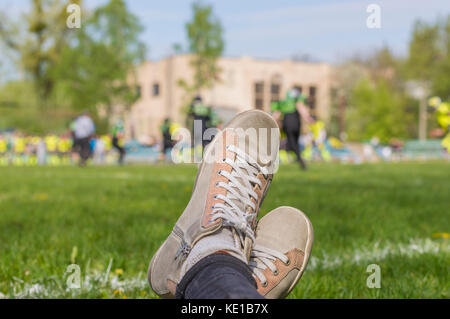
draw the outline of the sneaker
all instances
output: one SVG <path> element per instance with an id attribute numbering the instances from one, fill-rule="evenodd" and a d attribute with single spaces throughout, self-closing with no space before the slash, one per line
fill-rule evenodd
<path id="1" fill-rule="evenodd" d="M 301 277 L 307 265 L 311 251 L 313 242 L 313 227 L 306 215 L 299 210 L 291 207 L 284 206 L 276 209 L 270 212 L 259 220 L 256 232 L 256 241 L 251 256 L 250 266 L 257 283 L 257 290 L 263 296 L 270 299 L 278 299 L 285 298 L 293 289 Z"/>
<path id="2" fill-rule="evenodd" d="M 197 175 L 192 195 L 186 208 L 178 220 L 169 236 L 155 254 L 149 264 L 148 277 L 151 288 L 162 298 L 174 298 L 177 285 L 186 269 L 186 261 L 195 245 L 204 237 L 220 234 L 225 229 L 233 238 L 228 245 L 221 245 L 216 242 L 208 245 L 209 253 L 224 250 L 248 263 L 255 238 L 254 233 L 257 222 L 256 218 L 276 168 L 279 145 L 279 128 L 271 116 L 263 111 L 253 110 L 238 114 L 213 140 L 207 147 Z"/>

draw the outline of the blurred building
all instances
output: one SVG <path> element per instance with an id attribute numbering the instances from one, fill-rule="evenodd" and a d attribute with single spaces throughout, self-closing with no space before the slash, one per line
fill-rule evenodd
<path id="1" fill-rule="evenodd" d="M 230 57 L 221 57 L 218 63 L 221 70 L 220 79 L 212 88 L 200 92 L 204 102 L 212 106 L 225 122 L 239 112 L 252 109 L 260 109 L 269 111 L 271 101 L 283 99 L 287 90 L 295 86 L 309 97 L 309 103 L 312 113 L 326 121 L 329 116 L 331 83 L 332 79 L 332 67 L 325 63 L 314 63 L 298 62 L 290 60 L 264 60 L 247 57 L 234 58 Z M 185 123 L 186 106 L 189 102 L 185 93 L 178 83 L 182 79 L 189 83 L 193 75 L 189 55 L 178 55 L 155 61 L 147 61 L 137 69 L 137 87 L 139 99 L 131 108 L 126 117 L 127 137 L 143 140 L 151 136 L 159 137 L 159 126 L 164 118 L 168 117 L 181 124 Z"/>

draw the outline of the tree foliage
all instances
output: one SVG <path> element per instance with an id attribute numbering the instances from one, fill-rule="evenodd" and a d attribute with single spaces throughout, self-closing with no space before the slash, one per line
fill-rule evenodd
<path id="1" fill-rule="evenodd" d="M 338 68 L 337 80 L 339 87 L 340 94 L 345 96 L 348 101 L 345 113 L 346 131 L 350 140 L 360 140 L 369 139 L 376 136 L 382 141 L 387 142 L 392 138 L 417 139 L 419 102 L 408 96 L 405 85 L 407 81 L 412 80 L 429 83 L 430 89 L 429 96 L 437 95 L 444 99 L 450 99 L 450 15 L 431 24 L 419 21 L 414 24 L 407 57 L 395 57 L 387 46 L 375 51 L 370 56 L 351 59 Z M 332 114 L 332 127 L 336 127 L 339 100 L 335 99 Z M 435 120 L 430 115 L 429 128 L 435 126 Z"/>
<path id="2" fill-rule="evenodd" d="M 104 105 L 109 111 L 114 104 L 122 104 L 129 106 L 138 97 L 130 75 L 134 74 L 135 66 L 142 62 L 145 56 L 145 46 L 139 39 L 142 28 L 137 18 L 128 11 L 123 0 L 112 0 L 104 6 L 98 8 L 84 23 L 83 27 L 78 31 L 74 40 L 63 52 L 61 62 L 55 74 L 60 80 L 60 84 L 71 101 L 72 108 L 76 110 L 85 109 L 95 110 L 98 105 Z"/>
<path id="3" fill-rule="evenodd" d="M 15 24 L 3 19 L 0 24 L 1 44 L 15 52 L 17 66 L 22 70 L 25 76 L 21 81 L 33 84 L 34 90 L 26 92 L 36 94 L 39 111 L 37 117 L 32 116 L 34 104 L 17 98 L 17 107 L 9 111 L 29 114 L 29 122 L 47 120 L 50 115 L 53 121 L 62 125 L 81 110 L 90 109 L 93 115 L 97 115 L 97 106 L 103 106 L 108 112 L 115 103 L 127 107 L 137 98 L 135 87 L 132 80 L 132 75 L 136 65 L 144 59 L 145 47 L 139 39 L 142 28 L 137 17 L 129 12 L 124 0 L 112 0 L 90 12 L 81 10 L 82 21 L 81 28 L 68 29 L 66 22 L 69 15 L 66 10 L 69 3 L 82 5 L 81 1 L 41 0 L 32 0 L 30 10 L 25 16 L 25 25 Z M 5 90 L 0 91 L 0 101 L 11 97 L 2 94 Z M 35 125 L 35 127 L 42 127 L 45 131 L 45 125 Z M 11 121 L 12 124 L 20 126 L 16 121 Z"/>
<path id="4" fill-rule="evenodd" d="M 428 24 L 421 21 L 417 21 L 414 26 L 412 34 L 412 38 L 409 45 L 409 55 L 406 63 L 405 74 L 410 78 L 416 80 L 424 81 L 429 83 L 431 88 L 431 94 L 440 96 L 444 99 L 450 98 L 450 14 L 446 18 L 438 20 L 437 22 Z"/>
<path id="5" fill-rule="evenodd" d="M 212 6 L 204 4 L 200 2 L 195 2 L 192 6 L 193 15 L 192 20 L 187 23 L 185 27 L 188 40 L 188 45 L 189 51 L 193 56 L 191 62 L 194 72 L 193 82 L 189 84 L 183 80 L 178 83 L 189 93 L 198 93 L 201 89 L 211 87 L 219 78 L 220 69 L 217 64 L 217 60 L 222 54 L 224 49 L 223 30 L 219 19 L 214 15 Z"/>
<path id="6" fill-rule="evenodd" d="M 25 27 L 21 29 L 19 25 L 11 23 L 4 16 L 0 24 L 0 33 L 3 39 L 2 43 L 15 52 L 18 57 L 17 63 L 26 75 L 31 78 L 36 88 L 36 92 L 45 106 L 52 93 L 57 80 L 52 76 L 52 72 L 60 61 L 62 52 L 71 38 L 71 29 L 67 28 L 66 23 L 66 8 L 68 4 L 73 3 L 80 5 L 80 0 L 75 1 L 41 0 L 33 0 L 31 3 L 31 10 L 25 14 L 23 21 Z"/>
<path id="7" fill-rule="evenodd" d="M 401 138 L 407 138 L 409 135 L 409 125 L 415 117 L 406 110 L 408 99 L 404 94 L 394 89 L 385 79 L 378 79 L 375 83 L 366 77 L 354 86 L 350 99 L 350 105 L 347 114 L 347 127 L 350 140 L 367 140 L 373 137 L 377 137 L 383 142 L 388 142 L 392 137 Z"/>

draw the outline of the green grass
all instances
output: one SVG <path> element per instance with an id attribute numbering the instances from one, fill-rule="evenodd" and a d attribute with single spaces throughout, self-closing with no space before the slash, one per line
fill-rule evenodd
<path id="1" fill-rule="evenodd" d="M 178 216 L 189 200 L 197 168 L 190 165 L 170 166 L 93 167 L 0 168 L 0 293 L 5 297 L 100 298 L 156 298 L 146 282 L 146 271 L 152 255 L 169 233 Z M 295 166 L 282 166 L 276 175 L 261 210 L 262 215 L 281 205 L 290 205 L 301 209 L 311 218 L 315 232 L 315 240 L 310 264 L 303 277 L 289 298 L 449 298 L 449 283 L 450 247 L 448 238 L 434 237 L 434 233 L 450 233 L 450 164 L 441 162 L 422 163 L 390 163 L 359 165 L 313 164 L 308 172 L 302 172 Z M 67 266 L 73 263 L 81 267 L 82 289 L 66 289 Z M 371 289 L 366 286 L 368 264 L 378 264 L 381 269 L 381 289 Z"/>

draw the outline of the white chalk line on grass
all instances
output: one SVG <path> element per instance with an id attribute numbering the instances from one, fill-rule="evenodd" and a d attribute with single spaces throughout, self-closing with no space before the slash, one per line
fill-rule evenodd
<path id="1" fill-rule="evenodd" d="M 425 254 L 430 254 L 434 255 L 450 252 L 450 246 L 447 240 L 439 241 L 434 241 L 427 238 L 413 238 L 407 243 L 396 243 L 388 242 L 382 246 L 378 243 L 369 248 L 359 248 L 336 255 L 331 255 L 324 253 L 319 256 L 312 256 L 309 262 L 308 271 L 313 272 L 318 269 L 335 269 L 345 264 L 364 265 L 384 260 L 389 257 L 394 257 L 399 256 L 409 258 L 413 258 Z M 129 279 L 121 279 L 118 275 L 100 272 L 82 276 L 82 284 L 80 289 L 60 288 L 54 289 L 59 285 L 47 285 L 39 283 L 26 283 L 17 277 L 11 284 L 14 298 L 49 298 L 76 297 L 83 293 L 88 293 L 96 289 L 115 291 L 125 294 L 130 291 L 137 290 L 147 290 L 149 288 L 146 276 L 142 273 Z M 10 296 L 0 293 L 0 298 L 7 298 Z"/>
<path id="2" fill-rule="evenodd" d="M 15 277 L 15 281 L 11 284 L 14 298 L 75 298 L 81 294 L 88 293 L 96 289 L 101 290 L 108 290 L 112 292 L 117 291 L 117 293 L 123 294 L 129 291 L 138 289 L 141 290 L 145 290 L 149 288 L 147 280 L 143 273 L 129 279 L 120 279 L 118 275 L 113 275 L 109 276 L 106 274 L 107 281 L 105 283 L 105 273 L 101 272 L 97 272 L 93 274 L 86 275 L 81 278 L 81 288 L 62 288 L 60 283 L 49 284 L 35 283 L 26 283 Z M 0 298 L 7 298 L 8 296 L 0 293 Z"/>
<path id="3" fill-rule="evenodd" d="M 317 269 L 336 269 L 344 264 L 363 265 L 383 260 L 389 257 L 402 257 L 413 258 L 425 254 L 431 254 L 436 255 L 442 253 L 450 253 L 450 244 L 446 241 L 434 241 L 428 238 L 411 238 L 409 243 L 396 243 L 388 242 L 382 246 L 377 242 L 372 247 L 368 248 L 361 247 L 338 255 L 331 255 L 323 253 L 319 256 L 311 256 L 308 267 L 309 272 Z"/>

